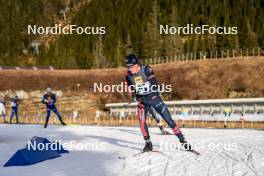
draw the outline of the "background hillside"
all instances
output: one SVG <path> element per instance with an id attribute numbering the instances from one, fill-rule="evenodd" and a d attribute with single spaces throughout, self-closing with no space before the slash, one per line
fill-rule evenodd
<path id="1" fill-rule="evenodd" d="M 264 74 L 264 57 L 258 58 L 233 59 L 211 60 L 205 60 L 176 63 L 162 64 L 153 66 L 156 75 L 160 84 L 172 84 L 172 92 L 162 94 L 166 100 L 195 99 L 230 98 L 247 97 L 264 97 L 264 86 L 263 82 Z M 63 91 L 73 95 L 78 94 L 82 95 L 88 93 L 104 101 L 111 102 L 118 102 L 129 101 L 126 93 L 121 94 L 117 93 L 94 93 L 93 88 L 93 83 L 99 83 L 111 85 L 118 84 L 124 80 L 125 69 L 121 68 L 115 68 L 117 69 L 93 70 L 68 70 L 46 71 L 0 71 L 0 91 L 11 90 L 23 90 L 29 92 L 29 91 L 44 90 L 49 84 L 54 89 Z"/>
<path id="2" fill-rule="evenodd" d="M 242 0 L 238 1 L 232 0 L 135 0 L 61 0 L 16 0 L 8 1 L 0 0 L 0 65 L 14 65 L 25 66 L 38 65 L 51 65 L 57 68 L 94 68 L 117 67 L 122 66 L 125 55 L 130 52 L 135 52 L 143 58 L 166 56 L 170 56 L 179 53 L 183 53 L 199 51 L 218 51 L 229 49 L 264 47 L 264 0 Z M 105 26 L 107 30 L 107 34 L 103 36 L 77 35 L 63 35 L 49 36 L 27 35 L 27 24 L 35 24 L 39 26 L 52 26 L 56 23 L 65 25 L 70 24 L 75 24 L 81 26 Z M 198 26 L 204 24 L 208 24 L 212 26 L 237 26 L 239 33 L 236 35 L 173 35 L 159 35 L 159 24 L 168 24 L 174 26 L 185 26 L 188 22 Z M 31 44 L 32 40 L 43 40 L 39 55 L 33 54 Z M 66 8 L 70 9 L 67 13 L 67 21 L 63 21 L 63 17 L 60 11 Z"/>

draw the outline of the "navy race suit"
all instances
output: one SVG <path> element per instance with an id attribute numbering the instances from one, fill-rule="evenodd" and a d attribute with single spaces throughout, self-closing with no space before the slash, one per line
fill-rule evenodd
<path id="1" fill-rule="evenodd" d="M 157 123 L 159 127 L 162 126 L 161 120 L 159 116 L 156 112 L 154 108 L 152 107 L 149 108 L 149 114 L 153 117 L 151 118 L 155 118 L 154 119 Z"/>
<path id="2" fill-rule="evenodd" d="M 148 111 L 151 111 L 150 108 L 154 108 L 156 112 L 160 114 L 160 115 L 165 121 L 168 125 L 172 129 L 174 133 L 179 139 L 182 143 L 184 141 L 184 137 L 181 132 L 178 125 L 172 120 L 171 115 L 167 107 L 164 103 L 159 94 L 157 86 L 158 86 L 156 78 L 153 72 L 153 69 L 149 66 L 141 66 L 140 71 L 134 74 L 132 74 L 129 70 L 126 74 L 126 82 L 127 84 L 131 89 L 132 96 L 136 97 L 136 98 L 138 102 L 138 116 L 140 124 L 140 127 L 145 140 L 149 140 L 150 136 L 149 135 L 148 127 L 146 121 L 146 119 Z"/>
<path id="3" fill-rule="evenodd" d="M 52 110 L 57 116 L 61 123 L 64 124 L 64 121 L 63 123 L 62 118 L 60 114 L 55 105 L 56 103 L 56 95 L 53 93 L 47 94 L 49 93 L 45 94 L 44 94 L 42 98 L 42 103 L 45 104 L 46 104 L 47 109 L 46 120 L 44 128 L 45 127 L 46 129 L 50 116 Z"/>
<path id="4" fill-rule="evenodd" d="M 17 98 L 11 98 L 10 100 L 12 111 L 10 117 L 10 123 L 12 123 L 12 120 L 15 115 L 16 117 L 16 123 L 20 123 L 19 122 L 18 118 L 19 120 L 18 112 L 18 107 L 20 103 L 20 100 Z"/>

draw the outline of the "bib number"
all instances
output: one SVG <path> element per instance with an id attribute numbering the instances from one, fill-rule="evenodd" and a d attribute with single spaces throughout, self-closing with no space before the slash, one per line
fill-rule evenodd
<path id="1" fill-rule="evenodd" d="M 145 95 L 151 92 L 150 85 L 150 83 L 149 82 L 145 82 L 145 83 L 138 85 L 136 85 L 136 91 L 138 95 Z"/>

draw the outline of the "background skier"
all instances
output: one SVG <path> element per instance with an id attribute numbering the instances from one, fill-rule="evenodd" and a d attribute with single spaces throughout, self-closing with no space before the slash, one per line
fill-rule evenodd
<path id="1" fill-rule="evenodd" d="M 11 105 L 12 111 L 10 117 L 10 124 L 12 123 L 12 119 L 15 115 L 16 117 L 16 123 L 19 123 L 18 108 L 18 107 L 20 103 L 20 98 L 19 100 L 18 96 L 13 96 L 15 97 L 10 98 L 10 100 L 9 100 Z"/>
<path id="2" fill-rule="evenodd" d="M 55 105 L 56 103 L 56 96 L 53 92 L 52 94 L 52 90 L 49 86 L 46 90 L 47 91 L 46 94 L 43 95 L 42 99 L 42 103 L 45 104 L 46 104 L 47 110 L 46 119 L 44 127 L 45 128 L 47 127 L 51 112 L 52 111 L 56 114 L 62 125 L 66 125 L 66 123 L 64 123 L 60 114 Z"/>
<path id="3" fill-rule="evenodd" d="M 4 123 L 7 123 L 6 118 L 5 104 L 4 98 L 2 97 L 0 97 L 0 116 L 2 116 L 4 120 Z"/>

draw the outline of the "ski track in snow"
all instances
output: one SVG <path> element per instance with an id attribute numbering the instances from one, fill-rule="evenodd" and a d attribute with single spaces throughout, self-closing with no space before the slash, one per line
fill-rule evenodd
<path id="1" fill-rule="evenodd" d="M 38 125 L 0 125 L 0 176 L 32 176 L 36 175 L 41 176 L 47 175 L 54 176 L 73 176 L 77 175 L 100 176 L 195 176 L 264 176 L 264 130 L 234 129 L 182 129 L 187 139 L 194 144 L 198 144 L 203 147 L 196 149 L 202 154 L 198 156 L 190 152 L 179 150 L 171 149 L 154 152 L 138 154 L 144 146 L 144 141 L 141 135 L 140 129 L 136 127 L 110 127 L 88 126 L 49 126 L 47 130 Z M 68 154 L 64 154 L 60 157 L 33 165 L 24 167 L 2 167 L 7 160 L 19 149 L 24 147 L 33 136 L 38 136 L 45 137 L 51 140 L 62 140 L 62 142 L 77 141 L 77 142 L 100 143 L 104 145 L 104 150 L 97 150 L 83 151 L 73 150 Z M 151 138 L 155 150 L 160 150 L 160 141 L 174 144 L 178 142 L 177 138 L 172 135 L 164 136 L 159 134 L 158 128 L 150 128 Z M 232 150 L 229 148 L 211 149 L 207 148 L 209 144 L 219 144 L 236 144 L 236 149 Z M 118 159 L 119 156 L 124 158 Z"/>

